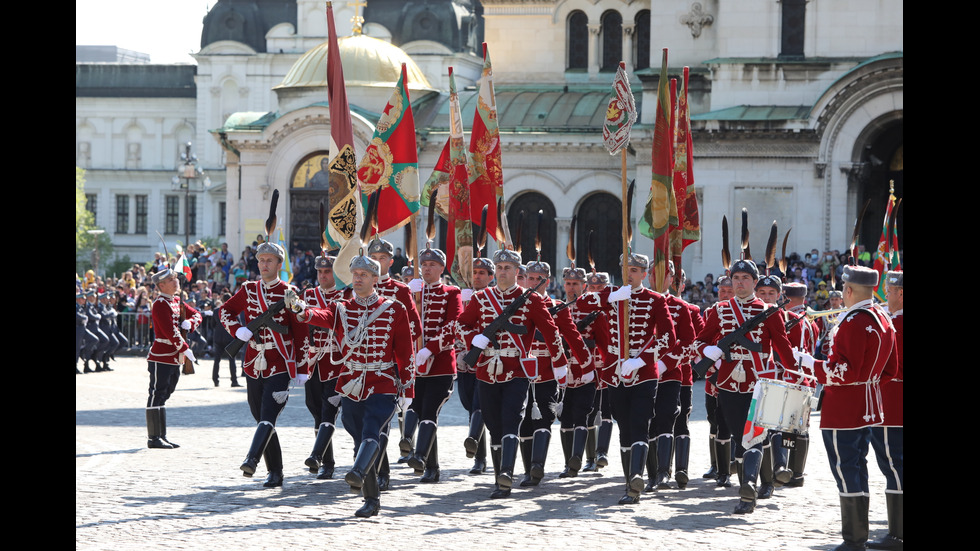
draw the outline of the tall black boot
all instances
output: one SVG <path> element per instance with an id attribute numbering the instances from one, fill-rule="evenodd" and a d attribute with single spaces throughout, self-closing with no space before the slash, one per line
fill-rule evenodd
<path id="1" fill-rule="evenodd" d="M 621 459 L 625 480 L 626 478 L 626 494 L 617 502 L 620 504 L 635 504 L 639 502 L 639 493 L 633 491 L 631 484 L 631 475 L 632 449 L 628 448 L 621 448 Z"/>
<path id="2" fill-rule="evenodd" d="M 494 473 L 494 490 L 490 496 L 491 499 L 495 499 L 509 497 L 511 492 L 510 487 L 502 488 L 499 484 L 499 477 L 501 473 L 501 454 L 502 456 L 501 446 L 491 446 L 490 454 Z"/>
<path id="3" fill-rule="evenodd" d="M 759 450 L 755 449 L 751 449 L 744 452 L 741 467 L 739 496 L 740 494 L 740 501 L 734 512 L 736 514 L 745 514 L 753 512 L 755 507 L 757 496 L 757 481 L 764 454 Z"/>
<path id="4" fill-rule="evenodd" d="M 587 434 L 585 450 L 585 454 L 586 460 L 585 464 L 582 468 L 583 472 L 594 472 L 598 470 L 598 467 L 596 462 L 597 456 L 597 426 L 591 426 L 587 428 Z"/>
<path id="5" fill-rule="evenodd" d="M 763 456 L 760 468 L 758 494 L 757 499 L 767 499 L 771 498 L 774 490 L 774 472 L 772 446 L 771 445 L 763 447 Z"/>
<path id="6" fill-rule="evenodd" d="M 520 439 L 520 452 L 524 470 L 524 474 L 519 484 L 522 487 L 537 485 L 537 482 L 534 482 L 530 473 L 531 467 L 531 459 L 533 447 L 533 439 Z"/>
<path id="7" fill-rule="evenodd" d="M 572 441 L 572 449 L 571 456 L 568 462 L 568 466 L 572 471 L 570 476 L 576 476 L 578 471 L 581 467 L 582 463 L 582 459 L 585 449 L 588 437 L 588 430 L 584 427 L 576 427 L 573 434 Z"/>
<path id="8" fill-rule="evenodd" d="M 483 421 L 482 410 L 474 410 L 469 417 L 469 427 L 468 434 L 464 441 L 464 447 L 467 458 L 473 458 L 477 455 L 479 444 L 482 438 L 484 430 L 484 425 Z"/>
<path id="9" fill-rule="evenodd" d="M 564 458 L 565 460 L 565 469 L 559 474 L 559 478 L 563 478 L 575 476 L 577 475 L 577 468 L 573 475 L 569 465 L 569 463 L 571 458 L 573 441 L 573 431 L 571 430 L 562 429 L 559 434 Z"/>
<path id="10" fill-rule="evenodd" d="M 842 531 L 843 543 L 833 551 L 840 551 L 863 550 L 867 548 L 867 542 L 869 534 L 869 522 L 868 515 L 870 498 L 866 496 L 840 496 L 841 509 Z"/>
<path id="11" fill-rule="evenodd" d="M 685 489 L 689 481 L 689 476 L 688 472 L 691 442 L 690 437 L 686 435 L 676 436 L 674 440 L 675 462 L 676 466 L 675 479 L 679 489 Z"/>
<path id="12" fill-rule="evenodd" d="M 513 473 L 518 451 L 519 440 L 516 435 L 510 434 L 502 437 L 500 471 L 497 475 L 496 479 L 499 489 L 509 492 L 513 484 Z"/>
<path id="13" fill-rule="evenodd" d="M 440 479 L 440 470 L 438 458 L 438 442 L 436 437 L 434 434 L 430 450 L 425 462 L 426 466 L 423 475 L 420 480 L 421 483 L 437 483 Z"/>
<path id="14" fill-rule="evenodd" d="M 731 440 L 720 442 L 715 440 L 716 452 L 716 458 L 718 465 L 717 487 L 731 487 L 731 468 L 729 460 L 732 445 Z"/>
<path id="15" fill-rule="evenodd" d="M 266 448 L 275 430 L 274 426 L 269 421 L 261 421 L 257 426 L 246 458 L 240 467 L 243 472 L 243 476 L 252 477 L 256 470 L 260 459 L 264 454 Z"/>
<path id="16" fill-rule="evenodd" d="M 658 470 L 657 439 L 650 439 L 648 442 L 648 451 L 646 461 L 647 483 L 643 490 L 646 492 L 652 492 L 656 487 L 656 474 Z"/>
<path id="17" fill-rule="evenodd" d="M 404 412 L 403 417 L 401 422 L 403 425 L 402 435 L 399 441 L 399 450 L 401 454 L 397 463 L 406 463 L 413 454 L 414 444 L 413 440 L 418 426 L 418 418 L 416 413 L 413 409 L 409 409 Z"/>
<path id="18" fill-rule="evenodd" d="M 702 475 L 702 478 L 707 479 L 717 479 L 719 473 L 717 456 L 716 435 L 711 433 L 709 436 L 709 442 L 710 466 L 709 470 Z"/>
<path id="19" fill-rule="evenodd" d="M 380 433 L 380 447 L 377 458 L 375 471 L 378 479 L 379 491 L 388 491 L 390 483 L 390 466 L 387 454 L 387 447 L 389 440 L 389 435 L 385 433 Z"/>
<path id="20" fill-rule="evenodd" d="M 883 549 L 897 551 L 902 551 L 904 543 L 904 502 L 902 493 L 885 493 L 886 499 L 888 527 L 888 533 L 883 537 L 875 542 L 871 542 L 867 543 L 867 548 L 872 549 Z"/>
<path id="21" fill-rule="evenodd" d="M 673 451 L 673 434 L 662 434 L 657 437 L 656 452 L 658 465 L 658 469 L 656 475 L 656 489 L 670 489 L 670 464 Z"/>
<path id="22" fill-rule="evenodd" d="M 365 518 L 377 515 L 380 509 L 380 490 L 378 484 L 378 474 L 376 470 L 375 462 L 372 466 L 363 478 L 363 484 L 361 488 L 365 503 L 362 507 L 355 511 L 355 516 Z"/>
<path id="23" fill-rule="evenodd" d="M 167 430 L 166 409 L 163 407 L 159 408 L 160 416 L 160 439 L 165 442 L 169 444 L 173 448 L 179 448 L 179 445 L 171 441 L 167 437 Z"/>
<path id="24" fill-rule="evenodd" d="M 269 472 L 267 479 L 263 484 L 264 487 L 282 487 L 284 480 L 282 453 L 277 433 L 273 432 L 263 454 L 266 465 Z"/>
<path id="25" fill-rule="evenodd" d="M 773 460 L 774 478 L 773 483 L 776 487 L 780 487 L 792 480 L 793 472 L 788 466 L 789 449 L 784 446 L 782 433 L 776 433 L 772 435 L 771 442 Z"/>
<path id="26" fill-rule="evenodd" d="M 485 473 L 487 466 L 486 460 L 487 452 L 486 448 L 487 446 L 487 438 L 485 434 L 481 433 L 475 455 L 473 466 L 468 473 L 476 475 Z"/>
<path id="27" fill-rule="evenodd" d="M 174 446 L 161 438 L 161 408 L 147 408 L 146 413 L 147 435 L 148 433 L 147 447 L 153 449 L 173 449 Z"/>
<path id="28" fill-rule="evenodd" d="M 321 465 L 317 473 L 316 478 L 321 480 L 330 479 L 333 477 L 335 466 L 335 462 L 332 438 L 328 442 L 322 460 Z M 330 427 L 331 431 L 335 428 L 332 424 Z"/>
<path id="29" fill-rule="evenodd" d="M 317 432 L 313 448 L 310 455 L 304 462 L 311 473 L 318 473 L 321 466 L 322 459 L 325 451 L 334 431 L 334 427 L 328 423 L 321 423 Z"/>
<path id="30" fill-rule="evenodd" d="M 426 467 L 426 460 L 435 437 L 436 425 L 430 421 L 424 421 L 419 424 L 417 435 L 415 450 L 407 461 L 408 465 L 417 471 L 424 471 Z"/>
<path id="31" fill-rule="evenodd" d="M 808 436 L 797 436 L 794 443 L 794 447 L 789 457 L 789 464 L 792 471 L 792 476 L 790 480 L 786 485 L 788 487 L 802 487 L 804 483 L 804 471 L 808 453 L 809 444 L 809 440 Z"/>
<path id="32" fill-rule="evenodd" d="M 368 439 L 361 442 L 357 450 L 355 459 L 350 471 L 345 476 L 345 480 L 353 490 L 360 490 L 365 485 L 365 479 L 369 477 L 373 479 L 377 478 L 376 465 L 381 448 L 379 441 Z"/>
<path id="33" fill-rule="evenodd" d="M 551 436 L 550 430 L 537 430 L 534 434 L 532 444 L 531 466 L 530 471 L 531 476 L 535 481 L 535 486 L 545 475 L 545 464 L 548 452 Z"/>
<path id="34" fill-rule="evenodd" d="M 605 467 L 609 465 L 608 456 L 612 432 L 612 420 L 604 419 L 601 422 L 597 430 L 596 461 L 597 468 Z"/>

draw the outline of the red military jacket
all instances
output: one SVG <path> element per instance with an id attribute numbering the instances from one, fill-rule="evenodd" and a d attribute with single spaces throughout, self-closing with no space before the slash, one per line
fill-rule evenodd
<path id="1" fill-rule="evenodd" d="M 252 336 L 247 345 L 243 370 L 251 378 L 269 377 L 282 373 L 288 373 L 292 379 L 299 373 L 304 374 L 308 373 L 306 353 L 303 348 L 307 338 L 307 325 L 298 322 L 295 316 L 285 308 L 272 318 L 274 322 L 286 328 L 286 334 L 281 334 L 265 327 Z M 285 291 L 292 287 L 278 279 L 271 284 L 266 284 L 262 281 L 246 281 L 233 296 L 219 310 L 219 320 L 233 338 L 241 325 L 237 316 L 243 313 L 247 324 L 263 313 L 275 303 L 284 298 Z"/>
<path id="2" fill-rule="evenodd" d="M 594 318 L 592 322 L 579 333 L 583 343 L 588 351 L 589 357 L 587 363 L 580 363 L 574 355 L 568 360 L 570 361 L 568 387 L 575 388 L 591 384 L 603 389 L 604 387 L 600 380 L 600 371 L 605 364 L 601 352 L 602 347 L 608 347 L 608 326 L 605 322 L 604 315 L 600 312 L 598 316 Z M 566 309 L 577 331 L 577 324 L 590 314 L 584 311 L 574 303 Z M 589 372 L 594 372 L 595 379 L 589 383 L 582 382 L 582 377 Z"/>
<path id="3" fill-rule="evenodd" d="M 784 323 L 780 315 L 773 315 L 749 332 L 748 337 L 761 345 L 761 352 L 753 352 L 737 344 L 733 345 L 730 350 L 732 359 L 728 361 L 723 355 L 718 369 L 717 386 L 719 390 L 741 393 L 751 393 L 757 378 L 757 373 L 765 371 L 766 364 L 773 347 L 781 357 L 792 357 L 792 348 L 786 334 Z M 714 315 L 706 315 L 705 326 L 695 339 L 692 348 L 699 356 L 703 356 L 705 347 L 715 344 L 722 338 L 733 332 L 744 322 L 767 309 L 768 305 L 753 294 L 744 301 L 734 297 L 728 301 L 716 303 Z M 744 373 L 741 383 L 737 379 L 737 373 Z M 673 358 L 668 358 L 664 360 L 669 365 Z"/>
<path id="4" fill-rule="evenodd" d="M 903 412 L 904 408 L 903 395 L 904 362 L 903 347 L 903 310 L 899 310 L 891 316 L 896 333 L 897 372 L 891 380 L 884 381 L 881 386 L 884 414 L 884 426 L 893 427 L 902 427 L 904 421 Z"/>
<path id="5" fill-rule="evenodd" d="M 325 382 L 337 378 L 343 369 L 342 364 L 336 364 L 330 361 L 331 355 L 339 350 L 335 340 L 330 331 L 319 328 L 310 328 L 308 332 L 308 339 L 306 349 L 307 357 L 306 361 L 312 377 L 314 368 L 321 382 Z M 303 299 L 310 308 L 326 308 L 329 303 L 350 299 L 351 294 L 349 288 L 343 289 L 332 288 L 326 291 L 318 286 L 304 290 Z"/>
<path id="6" fill-rule="evenodd" d="M 711 376 L 717 372 L 717 366 L 721 364 L 717 362 L 709 368 L 705 374 L 705 393 L 714 397 L 718 397 L 718 389 L 716 385 L 711 382 Z M 719 301 L 707 308 L 705 312 L 701 327 L 696 334 L 700 334 L 704 327 L 708 325 L 712 317 L 717 317 L 717 309 L 720 302 Z M 691 361 L 695 361 L 699 359 L 696 350 L 689 348 L 689 354 Z"/>
<path id="7" fill-rule="evenodd" d="M 793 348 L 797 349 L 812 355 L 816 347 L 817 329 L 815 324 L 806 317 L 806 305 L 799 305 L 783 313 L 786 323 L 803 318 L 790 329 L 787 335 Z M 794 360 L 780 357 L 777 368 L 780 379 L 790 383 L 811 387 L 817 385 L 813 379 L 805 378 L 785 371 L 786 362 L 789 362 L 789 369 L 800 372 L 807 372 Z M 775 358 L 770 358 L 770 361 L 775 362 Z"/>
<path id="8" fill-rule="evenodd" d="M 449 375 L 455 375 L 456 368 L 455 334 L 452 330 L 462 310 L 461 290 L 457 287 L 438 283 L 425 284 L 421 293 L 423 337 L 423 344 L 432 354 L 425 364 L 416 368 L 418 377 Z"/>
<path id="9" fill-rule="evenodd" d="M 889 316 L 870 299 L 851 306 L 843 315 L 843 319 L 833 331 L 830 357 L 825 361 L 819 360 L 815 361 L 814 372 L 819 382 L 824 385 L 821 429 L 853 429 L 882 424 L 883 420 L 880 382 L 892 379 L 897 374 L 898 368 L 895 330 Z"/>
<path id="10" fill-rule="evenodd" d="M 458 317 L 452 327 L 447 327 L 446 331 L 452 333 L 455 340 L 455 347 L 457 359 L 462 358 L 469 351 L 472 338 L 479 332 L 472 328 L 465 328 L 459 324 Z M 476 373 L 476 366 L 469 366 L 461 361 L 457 361 L 456 368 L 458 373 Z M 472 294 L 470 300 L 462 303 L 463 310 L 472 302 Z"/>
<path id="11" fill-rule="evenodd" d="M 694 340 L 696 334 L 688 305 L 679 298 L 668 294 L 664 295 L 674 326 L 676 339 L 674 345 L 665 355 L 674 359 L 667 370 L 660 374 L 660 382 L 679 381 L 687 385 L 693 384 L 688 348 Z"/>
<path id="12" fill-rule="evenodd" d="M 409 321 L 413 343 L 420 337 L 422 324 L 420 316 L 410 290 L 407 284 L 392 279 L 389 275 L 385 274 L 379 280 L 375 287 L 377 293 L 380 297 L 396 301 L 402 304 L 406 309 Z"/>
<path id="13" fill-rule="evenodd" d="M 496 336 L 500 349 L 494 349 L 492 344 L 484 351 L 476 366 L 477 379 L 487 383 L 503 383 L 515 378 L 537 379 L 538 358 L 528 356 L 536 330 L 541 332 L 550 354 L 550 359 L 554 367 L 566 367 L 567 363 L 561 345 L 561 338 L 556 325 L 541 296 L 532 292 L 525 303 L 509 320 L 516 325 L 522 325 L 527 329 L 524 335 L 515 335 L 504 330 L 497 331 Z M 481 333 L 501 312 L 525 291 L 521 286 L 515 285 L 503 292 L 495 285 L 475 293 L 458 320 L 462 330 Z"/>
<path id="14" fill-rule="evenodd" d="M 610 341 L 607 347 L 608 353 L 616 358 L 606 368 L 607 383 L 616 387 L 620 382 L 627 386 L 659 378 L 657 362 L 674 344 L 675 338 L 673 323 L 664 296 L 642 286 L 634 288 L 630 298 L 628 320 L 625 315 L 625 301 L 610 302 L 608 298 L 613 289 L 610 285 L 596 293 L 587 293 L 575 302 L 583 311 L 590 312 L 599 308 L 608 316 Z M 618 366 L 624 360 L 640 356 L 646 364 L 625 379 L 618 374 Z"/>
<path id="15" fill-rule="evenodd" d="M 147 360 L 156 362 L 175 365 L 181 365 L 183 361 L 183 354 L 189 347 L 180 332 L 181 316 L 181 301 L 179 296 L 169 296 L 161 293 L 153 302 L 151 312 L 155 339 L 152 343 Z M 200 324 L 202 319 L 197 310 L 185 304 L 186 319 L 191 323 L 191 331 L 195 330 Z"/>
<path id="16" fill-rule="evenodd" d="M 568 345 L 573 357 L 568 363 L 567 367 L 566 384 L 575 387 L 585 385 L 581 380 L 583 375 L 593 369 L 589 360 L 591 355 L 576 327 L 568 308 L 564 308 L 553 316 L 560 335 Z M 536 338 L 532 343 L 530 351 L 531 355 L 538 358 L 538 376 L 533 382 L 543 382 L 555 380 L 550 353 L 547 344 Z M 562 304 L 550 297 L 542 297 L 547 309 Z M 586 361 L 581 363 L 576 358 L 582 358 Z"/>
<path id="17" fill-rule="evenodd" d="M 326 308 L 306 310 L 306 322 L 312 325 L 331 330 L 339 351 L 332 354 L 331 361 L 345 367 L 337 380 L 337 391 L 355 401 L 361 401 L 374 394 L 386 394 L 414 397 L 413 347 L 406 308 L 399 302 L 382 298 L 376 294 L 366 298 L 353 298 L 328 304 Z"/>

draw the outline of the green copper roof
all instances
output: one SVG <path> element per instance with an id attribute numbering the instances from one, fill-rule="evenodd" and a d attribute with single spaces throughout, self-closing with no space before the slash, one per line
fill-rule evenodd
<path id="1" fill-rule="evenodd" d="M 691 120 L 764 121 L 797 120 L 805 120 L 811 106 L 761 106 L 741 105 L 694 115 L 691 115 Z"/>

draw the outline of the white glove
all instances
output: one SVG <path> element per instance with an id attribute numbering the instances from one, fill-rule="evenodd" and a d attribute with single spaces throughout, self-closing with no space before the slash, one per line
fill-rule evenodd
<path id="1" fill-rule="evenodd" d="M 462 289 L 461 292 L 461 298 L 463 302 L 465 302 L 469 301 L 472 297 L 474 293 L 474 289 Z"/>
<path id="2" fill-rule="evenodd" d="M 803 366 L 808 368 L 812 370 L 814 366 L 814 362 L 815 360 L 813 356 L 797 349 L 793 349 L 793 355 L 796 360 Z"/>
<path id="3" fill-rule="evenodd" d="M 305 385 L 309 378 L 309 374 L 298 374 L 293 380 L 293 386 L 300 386 Z"/>
<path id="4" fill-rule="evenodd" d="M 629 299 L 632 293 L 632 287 L 629 285 L 623 285 L 618 289 L 610 293 L 608 299 L 611 302 L 615 302 L 624 300 Z"/>
<path id="5" fill-rule="evenodd" d="M 405 411 L 412 405 L 413 399 L 407 397 L 399 396 L 397 400 L 397 405 L 400 410 Z"/>
<path id="6" fill-rule="evenodd" d="M 718 361 L 725 353 L 718 347 L 713 345 L 708 345 L 704 350 L 704 356 L 714 361 Z"/>
<path id="7" fill-rule="evenodd" d="M 252 338 L 253 334 L 247 327 L 243 326 L 236 330 L 235 337 L 240 340 L 247 342 Z"/>
<path id="8" fill-rule="evenodd" d="M 424 365 L 428 359 L 432 356 L 432 352 L 426 348 L 422 348 L 416 355 L 415 361 L 415 365 L 418 367 Z"/>
<path id="9" fill-rule="evenodd" d="M 191 361 L 193 363 L 197 363 L 197 360 L 192 351 L 189 347 L 184 353 L 185 357 Z"/>
<path id="10" fill-rule="evenodd" d="M 658 372 L 662 375 L 667 369 L 666 365 L 662 360 L 658 360 L 657 364 Z"/>
<path id="11" fill-rule="evenodd" d="M 302 314 L 306 309 L 306 303 L 300 299 L 298 295 L 291 289 L 287 289 L 284 295 L 284 304 L 289 310 L 296 314 Z"/>
<path id="12" fill-rule="evenodd" d="M 210 317 L 213 316 L 214 311 L 212 310 L 206 310 L 202 312 L 202 315 L 206 317 Z"/>
<path id="13" fill-rule="evenodd" d="M 568 371 L 566 367 L 556 367 L 552 369 L 556 380 L 558 380 L 566 378 Z"/>
<path id="14" fill-rule="evenodd" d="M 471 342 L 472 346 L 477 348 L 484 349 L 488 347 L 490 343 L 490 339 L 485 336 L 481 334 L 476 334 L 473 338 Z"/>
<path id="15" fill-rule="evenodd" d="M 416 278 L 411 280 L 408 284 L 409 288 L 412 293 L 417 293 L 421 292 L 424 286 L 423 280 L 419 278 Z"/>
<path id="16" fill-rule="evenodd" d="M 182 321 L 180 325 L 181 329 L 188 330 L 188 332 L 191 328 L 191 324 L 190 321 L 186 319 Z"/>
<path id="17" fill-rule="evenodd" d="M 595 380 L 595 372 L 593 371 L 589 371 L 591 372 L 586 373 L 582 376 L 581 381 L 584 383 L 589 383 Z"/>
<path id="18" fill-rule="evenodd" d="M 620 375 L 623 377 L 628 377 L 636 371 L 643 367 L 645 365 L 645 361 L 640 358 L 631 358 L 623 362 L 620 367 Z"/>

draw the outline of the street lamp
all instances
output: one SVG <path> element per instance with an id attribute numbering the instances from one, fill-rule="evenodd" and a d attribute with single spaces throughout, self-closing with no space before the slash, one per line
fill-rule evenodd
<path id="1" fill-rule="evenodd" d="M 173 176 L 172 183 L 173 189 L 183 189 L 185 193 L 185 235 L 184 248 L 186 249 L 190 241 L 189 198 L 191 190 L 191 182 L 202 178 L 203 189 L 209 188 L 211 184 L 210 178 L 204 174 L 203 170 L 198 164 L 198 160 L 197 156 L 191 153 L 192 142 L 185 143 L 185 150 L 180 155 L 180 159 L 181 163 L 178 167 L 177 174 Z"/>

